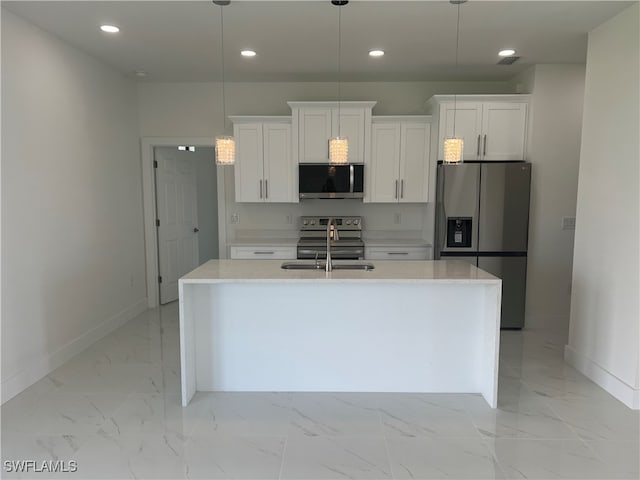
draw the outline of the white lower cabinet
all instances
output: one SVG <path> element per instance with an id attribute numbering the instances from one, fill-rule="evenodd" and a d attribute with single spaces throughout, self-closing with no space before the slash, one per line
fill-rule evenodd
<path id="1" fill-rule="evenodd" d="M 230 246 L 230 259 L 279 259 L 288 260 L 297 258 L 297 249 L 295 245 L 287 246 L 261 245 L 254 245 L 250 246 Z"/>
<path id="2" fill-rule="evenodd" d="M 429 257 L 429 247 L 425 246 L 391 246 L 379 247 L 374 246 L 370 247 L 365 247 L 365 260 L 427 260 Z"/>

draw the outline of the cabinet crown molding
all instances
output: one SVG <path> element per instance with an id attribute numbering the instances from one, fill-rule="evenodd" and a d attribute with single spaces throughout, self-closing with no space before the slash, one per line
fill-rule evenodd
<path id="1" fill-rule="evenodd" d="M 519 103 L 524 102 L 529 102 L 532 94 L 455 94 L 455 100 L 458 102 L 490 102 L 494 101 Z M 439 95 L 434 95 L 425 102 L 425 106 L 429 107 L 442 102 L 450 102 L 454 101 L 454 94 L 437 94 Z"/>
<path id="2" fill-rule="evenodd" d="M 342 101 L 288 101 L 287 104 L 292 108 L 324 107 L 329 108 L 337 108 L 339 103 L 341 107 L 356 107 L 373 108 L 377 103 L 377 101 Z"/>
<path id="3" fill-rule="evenodd" d="M 292 116 L 228 116 L 232 123 L 236 124 L 245 123 L 264 123 L 262 122 L 276 123 L 291 124 L 292 120 Z"/>

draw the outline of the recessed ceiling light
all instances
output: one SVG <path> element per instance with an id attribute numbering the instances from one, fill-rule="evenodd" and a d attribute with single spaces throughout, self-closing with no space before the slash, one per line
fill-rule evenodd
<path id="1" fill-rule="evenodd" d="M 386 53 L 382 50 L 379 49 L 369 50 L 369 56 L 376 57 L 380 57 L 384 55 Z"/>
<path id="2" fill-rule="evenodd" d="M 100 28 L 103 32 L 110 33 L 117 33 L 120 31 L 119 27 L 112 25 L 101 25 Z"/>
<path id="3" fill-rule="evenodd" d="M 246 49 L 241 51 L 241 55 L 247 57 L 252 57 L 256 56 L 256 51 Z"/>
<path id="4" fill-rule="evenodd" d="M 504 49 L 499 52 L 498 55 L 504 57 L 512 56 L 517 52 L 513 49 Z"/>
<path id="5" fill-rule="evenodd" d="M 137 70 L 133 72 L 136 77 L 146 77 L 148 73 L 146 71 L 142 70 Z"/>

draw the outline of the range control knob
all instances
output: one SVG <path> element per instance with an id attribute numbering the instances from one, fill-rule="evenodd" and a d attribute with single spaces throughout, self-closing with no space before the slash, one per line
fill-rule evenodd
<path id="1" fill-rule="evenodd" d="M 354 219 L 353 222 L 354 225 L 358 225 L 359 224 L 359 220 L 358 219 Z"/>
<path id="2" fill-rule="evenodd" d="M 316 224 L 315 220 L 311 220 L 310 223 L 310 225 L 315 225 Z"/>
<path id="3" fill-rule="evenodd" d="M 352 223 L 351 219 L 347 219 L 346 222 L 347 225 L 350 225 Z"/>
<path id="4" fill-rule="evenodd" d="M 303 220 L 303 225 L 307 225 L 308 224 L 308 220 L 304 219 L 306 220 Z"/>

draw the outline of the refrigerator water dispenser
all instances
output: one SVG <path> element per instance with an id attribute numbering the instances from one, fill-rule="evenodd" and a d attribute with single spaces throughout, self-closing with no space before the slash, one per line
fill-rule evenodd
<path id="1" fill-rule="evenodd" d="M 467 248 L 471 247 L 472 241 L 472 217 L 447 217 L 447 247 L 452 248 L 456 247 Z"/>

